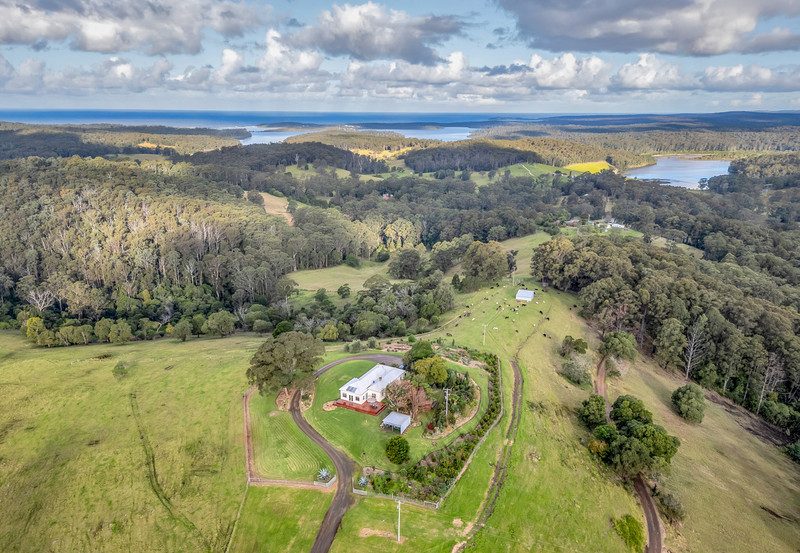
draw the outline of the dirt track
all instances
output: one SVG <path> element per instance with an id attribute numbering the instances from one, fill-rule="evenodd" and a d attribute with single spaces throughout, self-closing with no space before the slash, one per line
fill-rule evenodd
<path id="1" fill-rule="evenodd" d="M 640 473 L 634 480 L 634 488 L 640 501 L 646 521 L 647 528 L 648 542 L 646 549 L 646 553 L 662 553 L 664 536 L 663 533 L 663 527 L 659 515 L 649 489 Z M 597 371 L 597 377 L 594 384 L 595 393 L 603 397 L 605 402 L 606 415 L 606 419 L 610 421 L 610 415 L 611 407 L 607 399 L 605 363 L 599 363 Z"/>

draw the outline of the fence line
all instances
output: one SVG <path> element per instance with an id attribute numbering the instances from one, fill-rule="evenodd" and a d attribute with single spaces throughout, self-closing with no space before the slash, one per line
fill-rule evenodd
<path id="1" fill-rule="evenodd" d="M 352 492 L 357 495 L 373 498 L 390 500 L 393 501 L 397 501 L 418 506 L 423 508 L 435 510 L 441 506 L 442 498 L 440 498 L 437 502 L 425 501 L 421 501 L 401 496 L 382 494 L 361 489 L 352 488 Z"/>

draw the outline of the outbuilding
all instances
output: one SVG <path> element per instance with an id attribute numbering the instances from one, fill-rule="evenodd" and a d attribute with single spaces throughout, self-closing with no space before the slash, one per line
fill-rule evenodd
<path id="1" fill-rule="evenodd" d="M 534 298 L 534 290 L 519 289 L 516 295 L 516 301 L 520 301 L 530 303 Z"/>
<path id="2" fill-rule="evenodd" d="M 384 419 L 381 424 L 382 427 L 397 431 L 402 435 L 411 423 L 411 416 L 409 415 L 393 411 L 386 417 Z"/>

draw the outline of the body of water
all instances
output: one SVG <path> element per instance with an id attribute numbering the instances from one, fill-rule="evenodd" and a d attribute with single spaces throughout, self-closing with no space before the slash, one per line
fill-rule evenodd
<path id="1" fill-rule="evenodd" d="M 730 160 L 716 160 L 704 159 L 691 156 L 658 156 L 655 165 L 630 170 L 625 173 L 626 177 L 641 179 L 655 179 L 663 181 L 670 185 L 688 188 L 698 188 L 700 179 L 726 174 L 730 165 Z"/>
<path id="2" fill-rule="evenodd" d="M 77 125 L 82 124 L 154 125 L 197 128 L 246 128 L 254 136 L 241 142 L 245 144 L 278 142 L 295 135 L 310 132 L 322 127 L 346 125 L 365 130 L 394 131 L 409 137 L 435 139 L 449 141 L 466 139 L 477 129 L 505 122 L 527 122 L 539 120 L 553 114 L 410 113 L 296 112 L 195 111 L 100 110 L 0 110 L 0 121 L 39 124 Z"/>

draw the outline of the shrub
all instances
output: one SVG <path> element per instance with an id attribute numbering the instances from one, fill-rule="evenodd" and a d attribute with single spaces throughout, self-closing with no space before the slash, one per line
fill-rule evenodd
<path id="1" fill-rule="evenodd" d="M 699 423 L 703 420 L 705 405 L 705 399 L 702 388 L 698 385 L 693 383 L 677 388 L 672 395 L 672 402 L 678 414 L 689 422 Z"/>
<path id="2" fill-rule="evenodd" d="M 585 365 L 579 361 L 571 359 L 564 362 L 559 372 L 562 376 L 574 384 L 580 386 L 585 386 L 591 383 L 591 377 Z"/>
<path id="3" fill-rule="evenodd" d="M 410 456 L 409 452 L 410 448 L 408 441 L 403 436 L 395 436 L 388 441 L 386 447 L 386 454 L 388 459 L 395 464 L 402 464 L 409 460 Z"/>
<path id="4" fill-rule="evenodd" d="M 644 551 L 645 541 L 644 529 L 640 521 L 631 515 L 628 514 L 618 519 L 613 520 L 614 529 L 626 545 L 629 551 L 636 553 L 640 553 Z"/>
<path id="5" fill-rule="evenodd" d="M 358 353 L 362 351 L 363 351 L 364 347 L 362 342 L 357 340 L 352 342 L 349 346 L 349 352 L 352 353 Z"/>
<path id="6" fill-rule="evenodd" d="M 227 311 L 222 310 L 209 315 L 205 324 L 205 329 L 206 333 L 217 335 L 223 337 L 232 334 L 235 328 L 236 318 L 234 315 Z"/>
<path id="7" fill-rule="evenodd" d="M 323 467 L 323 468 L 319 469 L 318 473 L 317 474 L 317 480 L 321 481 L 322 482 L 329 482 L 332 476 L 331 473 L 329 469 Z"/>
<path id="8" fill-rule="evenodd" d="M 276 326 L 273 332 L 273 337 L 276 337 L 283 333 L 293 330 L 293 324 L 289 321 L 280 321 Z"/>
<path id="9" fill-rule="evenodd" d="M 112 374 L 117 380 L 121 380 L 125 378 L 129 375 L 129 367 L 127 363 L 120 360 L 115 365 L 112 369 Z"/>
<path id="10" fill-rule="evenodd" d="M 356 256 L 352 254 L 348 254 L 345 258 L 344 263 L 348 266 L 355 268 L 356 268 L 360 267 L 361 263 L 360 259 Z"/>
<path id="11" fill-rule="evenodd" d="M 350 296 L 351 294 L 351 288 L 349 284 L 342 284 L 337 290 L 337 294 L 338 294 L 340 298 L 346 298 Z"/>
<path id="12" fill-rule="evenodd" d="M 795 462 L 800 463 L 800 440 L 799 440 L 787 446 L 786 446 L 785 450 L 789 457 L 793 459 Z"/>
<path id="13" fill-rule="evenodd" d="M 677 523 L 683 520 L 685 513 L 684 507 L 678 498 L 674 495 L 662 489 L 658 488 L 653 495 L 662 514 L 667 518 L 670 523 Z"/>
<path id="14" fill-rule="evenodd" d="M 603 424 L 606 422 L 605 407 L 605 401 L 602 396 L 593 393 L 588 399 L 583 401 L 578 411 L 578 416 L 584 424 L 591 429 Z"/>
<path id="15" fill-rule="evenodd" d="M 273 328 L 270 322 L 263 320 L 257 320 L 253 322 L 252 327 L 253 331 L 261 334 L 268 332 Z"/>
<path id="16" fill-rule="evenodd" d="M 378 342 L 376 338 L 372 337 L 368 340 L 367 344 L 369 349 L 377 349 L 378 347 Z"/>

